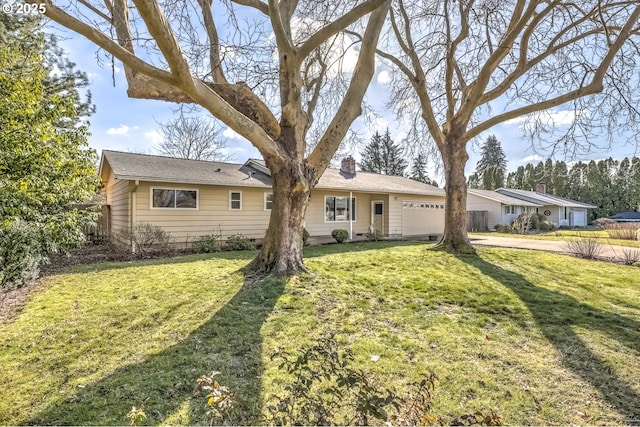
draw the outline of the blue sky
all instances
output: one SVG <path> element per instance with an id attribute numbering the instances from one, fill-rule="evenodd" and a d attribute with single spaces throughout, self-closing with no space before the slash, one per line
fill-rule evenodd
<path id="1" fill-rule="evenodd" d="M 96 107 L 96 113 L 90 117 L 90 132 L 89 145 L 100 153 L 104 149 L 152 154 L 157 153 L 153 148 L 161 139 L 158 122 L 165 122 L 172 117 L 177 105 L 161 101 L 131 99 L 126 96 L 127 85 L 121 63 L 116 60 L 114 73 L 109 63 L 98 64 L 97 55 L 98 47 L 67 30 L 59 32 L 62 39 L 60 43 L 67 53 L 70 60 L 76 63 L 78 69 L 84 71 L 89 76 L 92 101 Z M 509 172 L 528 162 L 544 160 L 550 153 L 536 153 L 521 132 L 521 121 L 514 120 L 495 127 L 481 136 L 480 140 L 484 141 L 490 134 L 495 134 L 502 145 L 507 156 Z M 360 120 L 356 125 L 358 132 L 365 135 L 365 140 L 376 131 L 384 132 L 388 126 L 394 140 L 399 141 L 406 133 L 394 120 L 393 115 L 383 108 L 390 79 L 389 71 L 381 65 L 377 70 L 367 94 L 367 101 L 377 109 L 380 116 L 373 126 L 364 126 Z M 227 128 L 225 134 L 228 138 L 229 151 L 233 154 L 235 162 L 242 162 L 251 157 L 260 157 L 256 149 L 248 142 Z M 619 142 L 611 151 L 602 149 L 576 160 L 601 159 L 611 156 L 619 159 L 636 154 L 634 147 L 624 146 L 624 138 L 620 137 Z M 467 165 L 467 174 L 472 172 L 479 157 L 479 147 L 469 146 L 470 159 Z M 561 107 L 551 112 L 557 123 L 567 123 L 572 115 Z M 359 160 L 359 153 L 353 152 L 354 157 Z M 115 76 L 115 87 L 111 78 Z M 442 182 L 442 177 L 437 177 L 438 181 Z"/>

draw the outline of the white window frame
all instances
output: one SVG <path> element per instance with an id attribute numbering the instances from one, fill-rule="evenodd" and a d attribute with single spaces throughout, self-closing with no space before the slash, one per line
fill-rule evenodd
<path id="1" fill-rule="evenodd" d="M 240 190 L 229 190 L 229 210 L 232 211 L 242 211 L 243 199 L 242 191 Z M 240 194 L 239 207 L 240 208 L 233 208 L 232 206 L 232 202 L 238 200 L 232 200 L 232 193 L 236 193 Z"/>
<path id="2" fill-rule="evenodd" d="M 344 198 L 349 199 L 349 196 L 329 195 L 324 195 L 323 213 L 324 223 L 349 223 L 350 219 L 348 218 L 345 220 L 327 220 L 326 209 L 327 198 L 333 197 L 334 198 Z M 351 221 L 353 223 L 357 222 L 357 197 L 353 196 L 351 199 L 351 205 L 349 210 L 350 214 L 355 203 L 356 208 L 353 217 Z"/>
<path id="3" fill-rule="evenodd" d="M 196 188 L 169 187 L 168 187 L 152 186 L 150 188 L 150 200 L 149 202 L 150 206 L 150 210 L 169 210 L 176 211 L 174 210 L 183 211 L 195 211 L 199 210 L 199 203 L 200 199 L 199 190 Z M 153 194 L 154 190 L 159 190 L 182 191 L 196 191 L 196 208 L 180 207 L 153 207 Z M 174 196 L 174 205 L 176 200 Z"/>
<path id="4" fill-rule="evenodd" d="M 515 215 L 516 211 L 515 206 L 513 205 L 505 205 L 504 215 Z"/>
<path id="5" fill-rule="evenodd" d="M 272 209 L 272 207 L 270 208 L 267 207 L 267 202 L 268 202 L 267 198 L 270 194 L 272 196 L 271 205 L 273 206 L 273 192 L 264 192 L 264 211 L 271 211 Z"/>

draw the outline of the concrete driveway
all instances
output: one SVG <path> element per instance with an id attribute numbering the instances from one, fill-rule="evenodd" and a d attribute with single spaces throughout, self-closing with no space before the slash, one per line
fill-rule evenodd
<path id="1" fill-rule="evenodd" d="M 572 254 L 567 246 L 567 242 L 563 241 L 539 240 L 519 238 L 511 238 L 487 236 L 470 236 L 471 243 L 474 245 L 485 246 L 492 246 L 538 250 L 567 254 Z M 623 262 L 634 256 L 636 260 L 640 260 L 640 248 L 610 245 L 597 245 L 601 248 L 597 258 Z"/>

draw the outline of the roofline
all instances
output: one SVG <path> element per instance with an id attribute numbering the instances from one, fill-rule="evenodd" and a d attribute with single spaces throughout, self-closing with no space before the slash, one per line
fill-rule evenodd
<path id="1" fill-rule="evenodd" d="M 508 204 L 503 201 L 485 194 L 475 192 L 473 189 L 466 190 L 470 193 L 475 195 L 481 197 L 504 204 L 509 205 L 514 205 L 512 204 Z M 511 198 L 516 200 L 520 202 L 528 203 L 528 205 L 517 205 L 520 206 L 531 206 L 540 207 L 544 206 L 544 205 L 526 201 L 524 200 L 518 199 L 514 197 L 503 195 L 502 196 Z M 486 191 L 490 191 L 492 190 L 488 190 Z"/>
<path id="2" fill-rule="evenodd" d="M 536 199 L 536 196 L 541 197 L 546 197 L 554 201 L 554 199 L 559 199 L 558 201 L 564 202 L 564 206 L 557 203 L 552 203 L 558 206 L 591 209 L 599 208 L 597 206 L 557 196 L 550 194 L 518 189 L 513 189 L 501 187 L 495 191 L 502 190 L 515 195 L 509 197 L 519 198 L 518 196 L 530 199 L 537 200 L 540 203 L 545 203 L 545 204 L 541 206 L 548 205 L 543 200 Z M 517 191 L 527 191 L 528 193 L 532 193 L 532 195 L 523 195 L 518 193 Z"/>
<path id="3" fill-rule="evenodd" d="M 258 180 L 260 184 L 252 185 L 248 183 L 244 184 L 215 183 L 202 181 L 181 179 L 179 180 L 173 180 L 154 177 L 143 176 L 114 175 L 116 179 L 124 180 L 150 182 L 154 182 L 178 184 L 184 183 L 186 184 L 219 186 L 234 187 L 257 188 L 271 189 L 272 185 L 267 185 Z M 370 193 L 391 194 L 401 194 L 445 197 L 446 194 L 421 192 L 401 191 L 377 190 L 371 190 L 353 189 L 340 187 L 316 186 L 312 189 L 327 190 L 332 190 L 346 192 Z"/>

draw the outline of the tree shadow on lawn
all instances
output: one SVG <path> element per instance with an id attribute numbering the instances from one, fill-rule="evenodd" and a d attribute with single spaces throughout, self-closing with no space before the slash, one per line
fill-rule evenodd
<path id="1" fill-rule="evenodd" d="M 460 260 L 478 269 L 485 275 L 492 278 L 511 290 L 525 303 L 544 336 L 556 349 L 561 356 L 563 364 L 573 372 L 585 380 L 601 393 L 605 401 L 626 418 L 625 423 L 631 425 L 640 425 L 640 396 L 624 379 L 617 376 L 612 366 L 604 359 L 593 352 L 572 329 L 573 325 L 589 329 L 598 330 L 625 346 L 637 355 L 640 355 L 640 322 L 587 305 L 570 296 L 536 286 L 520 275 L 490 263 L 478 256 L 458 256 Z"/>
<path id="2" fill-rule="evenodd" d="M 192 425 L 207 422 L 205 415 L 206 400 L 205 396 L 193 397 L 197 378 L 214 370 L 222 373 L 215 378 L 236 395 L 241 403 L 241 417 L 230 421 L 235 424 L 260 424 L 261 401 L 262 351 L 261 328 L 271 313 L 285 286 L 285 280 L 271 280 L 259 286 L 250 285 L 246 279 L 244 285 L 227 304 L 220 308 L 209 320 L 193 331 L 183 340 L 155 354 L 147 356 L 144 361 L 119 368 L 96 382 L 76 391 L 76 395 L 54 404 L 23 423 L 33 425 L 123 425 L 129 421 L 124 417 L 134 406 L 143 408 L 147 416 L 146 425 L 159 424 L 169 416 L 186 407 L 186 417 L 169 419 L 172 424 Z M 131 346 L 135 348 L 136 343 L 132 341 Z M 194 419 L 189 414 L 197 414 Z"/>

